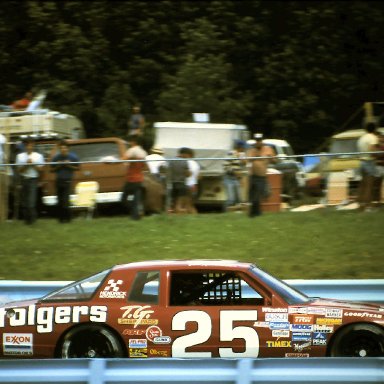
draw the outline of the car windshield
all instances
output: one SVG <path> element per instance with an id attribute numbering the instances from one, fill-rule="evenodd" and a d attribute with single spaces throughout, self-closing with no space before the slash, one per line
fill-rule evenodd
<path id="1" fill-rule="evenodd" d="M 80 161 L 95 161 L 102 160 L 106 158 L 115 159 L 115 160 L 119 159 L 119 148 L 116 142 L 103 142 L 101 143 L 96 143 L 74 144 L 70 144 L 70 150 L 75 153 L 78 157 Z"/>
<path id="2" fill-rule="evenodd" d="M 357 150 L 357 140 L 358 139 L 355 138 L 351 139 L 342 139 L 344 140 L 338 139 L 334 139 L 331 144 L 330 149 L 330 153 L 349 153 L 356 152 Z M 348 155 L 339 155 L 342 157 L 348 157 Z"/>
<path id="3" fill-rule="evenodd" d="M 264 283 L 268 287 L 272 289 L 290 305 L 305 303 L 311 300 L 309 297 L 280 280 L 267 273 L 259 268 L 252 266 L 250 269 L 253 274 Z"/>
<path id="4" fill-rule="evenodd" d="M 42 298 L 42 301 L 51 301 L 74 300 L 87 300 L 91 298 L 94 293 L 98 288 L 110 271 L 109 269 L 80 281 L 77 281 L 66 286 L 49 294 Z"/>

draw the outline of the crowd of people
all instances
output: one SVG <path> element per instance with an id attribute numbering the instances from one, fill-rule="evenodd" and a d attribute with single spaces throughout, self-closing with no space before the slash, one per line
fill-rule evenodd
<path id="1" fill-rule="evenodd" d="M 132 220 L 137 220 L 141 218 L 140 209 L 143 205 L 143 199 L 142 195 L 145 170 L 164 187 L 166 194 L 166 211 L 178 214 L 184 213 L 189 214 L 197 213 L 196 205 L 199 195 L 200 164 L 194 159 L 195 155 L 194 150 L 185 146 L 178 150 L 177 157 L 171 161 L 167 161 L 161 148 L 152 147 L 149 156 L 140 145 L 140 135 L 131 135 L 128 139 L 129 148 L 123 159 L 133 161 L 127 163 L 127 172 L 122 201 L 124 207 L 129 209 Z M 268 146 L 263 144 L 263 134 L 256 134 L 254 140 L 236 142 L 233 150 L 228 154 L 228 158 L 223 163 L 223 181 L 226 193 L 225 211 L 245 205 L 249 202 L 250 207 L 248 213 L 249 217 L 256 217 L 262 214 L 261 204 L 269 195 L 270 190 L 267 175 L 268 165 L 274 162 L 274 151 Z M 243 181 L 246 173 L 249 177 L 248 197 L 245 197 Z"/>
<path id="2" fill-rule="evenodd" d="M 199 197 L 199 182 L 201 174 L 201 165 L 194 159 L 195 155 L 193 148 L 183 147 L 179 149 L 175 159 L 167 160 L 162 149 L 158 147 L 152 147 L 147 154 L 141 145 L 145 124 L 145 120 L 139 106 L 134 106 L 128 124 L 128 148 L 122 160 L 127 160 L 125 182 L 122 192 L 121 205 L 133 220 L 140 220 L 143 215 L 144 195 L 143 197 L 145 175 L 149 175 L 165 192 L 164 211 L 177 214 L 197 214 L 196 203 Z M 238 140 L 223 162 L 223 186 L 226 194 L 225 211 L 245 208 L 250 218 L 262 215 L 262 202 L 270 196 L 270 188 L 267 175 L 268 167 L 276 161 L 272 148 L 263 144 L 263 134 L 257 133 L 252 140 L 244 141 Z M 375 123 L 367 123 L 366 132 L 357 140 L 357 149 L 361 154 L 360 172 L 362 177 L 359 187 L 358 195 L 359 211 L 374 211 L 374 204 L 382 200 L 381 193 L 384 174 L 384 153 L 375 153 L 384 151 L 384 135 L 378 131 Z M 44 157 L 34 150 L 34 141 L 28 138 L 24 143 L 24 150 L 18 154 L 15 161 L 21 182 L 21 206 L 23 210 L 23 218 L 26 224 L 33 224 L 37 218 L 37 201 L 38 181 L 44 165 Z M 57 218 L 61 223 L 71 222 L 70 198 L 74 174 L 80 167 L 76 154 L 70 152 L 68 145 L 64 140 L 58 144 L 58 152 L 53 158 L 49 169 L 56 174 Z M 25 109 L 33 95 L 28 91 L 25 97 L 12 105 L 13 110 Z M 2 150 L 5 143 L 5 137 L 0 134 L 0 164 L 4 159 Z"/>

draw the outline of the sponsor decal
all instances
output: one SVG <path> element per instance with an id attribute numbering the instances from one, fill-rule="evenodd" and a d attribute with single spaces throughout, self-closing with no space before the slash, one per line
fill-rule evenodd
<path id="1" fill-rule="evenodd" d="M 288 322 L 271 322 L 269 323 L 269 327 L 271 330 L 280 329 L 289 330 L 290 326 L 290 323 Z"/>
<path id="2" fill-rule="evenodd" d="M 149 341 L 153 342 L 154 338 L 160 336 L 162 336 L 162 330 L 157 326 L 151 326 L 147 328 L 146 333 L 146 337 Z"/>
<path id="3" fill-rule="evenodd" d="M 100 298 L 113 299 L 117 298 L 118 299 L 124 299 L 126 296 L 126 292 L 122 292 L 118 289 L 120 289 L 119 285 L 123 284 L 123 280 L 119 280 L 115 281 L 114 279 L 110 279 L 107 286 L 100 292 L 99 296 Z"/>
<path id="4" fill-rule="evenodd" d="M 314 318 L 314 316 L 312 315 L 293 315 L 293 323 L 296 324 L 313 324 Z"/>
<path id="5" fill-rule="evenodd" d="M 279 330 L 272 330 L 272 337 L 281 338 L 279 337 L 287 338 L 285 337 L 290 337 L 290 331 L 288 330 L 281 330 L 277 329 Z"/>
<path id="6" fill-rule="evenodd" d="M 317 324 L 322 325 L 338 325 L 342 324 L 342 319 L 328 318 L 318 318 L 316 321 Z"/>
<path id="7" fill-rule="evenodd" d="M 151 316 L 154 312 L 149 305 L 144 306 L 136 305 L 133 306 L 126 306 L 119 308 L 125 311 L 123 312 L 122 318 L 118 318 L 118 324 L 133 324 L 135 329 L 139 325 L 154 325 L 158 324 L 158 319 L 150 319 Z"/>
<path id="8" fill-rule="evenodd" d="M 269 327 L 269 323 L 267 322 L 261 322 L 258 321 L 254 322 L 253 326 L 256 327 L 264 327 L 268 328 Z"/>
<path id="9" fill-rule="evenodd" d="M 344 312 L 344 316 L 349 317 L 363 317 L 380 319 L 384 316 L 380 314 L 369 313 L 365 312 Z"/>
<path id="10" fill-rule="evenodd" d="M 292 341 L 307 341 L 311 340 L 312 336 L 312 333 L 310 332 L 293 332 L 292 335 Z"/>
<path id="11" fill-rule="evenodd" d="M 3 355 L 33 355 L 33 334 L 29 333 L 3 333 Z"/>
<path id="12" fill-rule="evenodd" d="M 343 311 L 342 309 L 332 308 L 327 308 L 326 310 L 325 317 L 330 318 L 342 318 L 343 316 Z"/>
<path id="13" fill-rule="evenodd" d="M 122 333 L 123 335 L 136 336 L 141 336 L 145 334 L 146 332 L 146 330 L 142 329 L 124 329 Z"/>
<path id="14" fill-rule="evenodd" d="M 266 341 L 266 344 L 268 348 L 287 348 L 291 347 L 291 341 L 277 340 L 275 341 Z"/>
<path id="15" fill-rule="evenodd" d="M 281 313 L 287 313 L 288 311 L 288 309 L 286 308 L 279 308 L 267 307 L 263 307 L 262 310 L 262 312 L 266 312 Z"/>
<path id="16" fill-rule="evenodd" d="M 327 343 L 327 338 L 325 333 L 324 333 L 317 332 L 313 334 L 313 345 L 326 345 Z"/>
<path id="17" fill-rule="evenodd" d="M 265 320 L 268 321 L 285 322 L 289 321 L 288 320 L 288 313 L 266 313 L 265 316 Z"/>
<path id="18" fill-rule="evenodd" d="M 167 336 L 158 336 L 160 337 L 155 337 L 153 341 L 154 344 L 170 344 L 171 342 L 171 337 Z"/>
<path id="19" fill-rule="evenodd" d="M 294 348 L 294 351 L 298 352 L 302 352 L 303 351 L 311 348 L 311 341 L 307 341 L 309 342 L 301 343 L 295 343 L 293 344 Z"/>
<path id="20" fill-rule="evenodd" d="M 307 313 L 309 315 L 320 315 L 324 316 L 326 311 L 325 308 L 311 307 L 309 307 Z"/>
<path id="21" fill-rule="evenodd" d="M 331 333 L 335 332 L 334 331 L 334 326 L 326 325 L 319 325 L 315 324 L 314 326 L 313 324 L 313 332 Z"/>
<path id="22" fill-rule="evenodd" d="M 308 310 L 308 308 L 306 307 L 290 307 L 288 311 L 289 314 L 307 314 Z"/>
<path id="23" fill-rule="evenodd" d="M 306 331 L 311 332 L 313 329 L 313 325 L 299 324 L 291 324 L 290 329 L 292 331 Z"/>
<path id="24" fill-rule="evenodd" d="M 7 310 L 0 308 L 0 328 L 7 326 L 7 322 L 10 327 L 29 326 L 36 326 L 37 333 L 52 333 L 54 324 L 60 324 L 79 323 L 81 320 L 93 322 L 106 322 L 107 318 L 107 306 L 85 306 L 87 305 L 75 306 L 41 307 L 37 308 L 34 304 L 27 307 L 14 308 L 12 311 L 8 310 L 13 315 L 11 317 L 7 316 Z"/>
<path id="25" fill-rule="evenodd" d="M 309 356 L 309 354 L 305 353 L 286 353 L 285 356 L 287 358 L 308 358 Z"/>
<path id="26" fill-rule="evenodd" d="M 147 348 L 147 340 L 145 339 L 130 339 L 129 342 L 129 348 L 139 348 L 137 349 L 143 348 Z"/>
<path id="27" fill-rule="evenodd" d="M 169 357 L 169 352 L 170 351 L 166 350 L 150 349 L 149 351 L 149 355 L 152 357 Z"/>
<path id="28" fill-rule="evenodd" d="M 147 348 L 129 348 L 129 357 L 132 358 L 146 358 L 148 357 Z"/>

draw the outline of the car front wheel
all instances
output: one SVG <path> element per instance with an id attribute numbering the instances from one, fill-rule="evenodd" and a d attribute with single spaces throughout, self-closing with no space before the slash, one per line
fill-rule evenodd
<path id="1" fill-rule="evenodd" d="M 384 357 L 384 330 L 375 325 L 367 324 L 357 324 L 355 325 L 349 326 L 339 331 L 335 336 L 330 347 L 329 355 L 333 357 Z"/>
<path id="2" fill-rule="evenodd" d="M 59 350 L 59 357 L 64 358 L 107 358 L 124 357 L 124 352 L 120 342 L 110 330 L 98 325 L 82 325 L 71 330 L 65 335 Z"/>

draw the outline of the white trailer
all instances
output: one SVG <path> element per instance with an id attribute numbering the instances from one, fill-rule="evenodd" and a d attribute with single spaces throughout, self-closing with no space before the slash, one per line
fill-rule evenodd
<path id="1" fill-rule="evenodd" d="M 168 122 L 157 122 L 154 124 L 155 134 L 155 146 L 161 147 L 164 151 L 165 158 L 175 158 L 180 147 L 188 147 L 194 150 L 196 158 L 202 158 L 205 160 L 198 160 L 201 167 L 201 176 L 199 184 L 199 197 L 197 203 L 199 205 L 211 205 L 222 206 L 226 200 L 226 196 L 223 181 L 223 164 L 224 160 L 217 160 L 214 158 L 224 158 L 229 157 L 229 151 L 232 150 L 236 140 L 247 140 L 249 136 L 246 126 L 242 125 L 232 124 L 198 123 Z"/>

